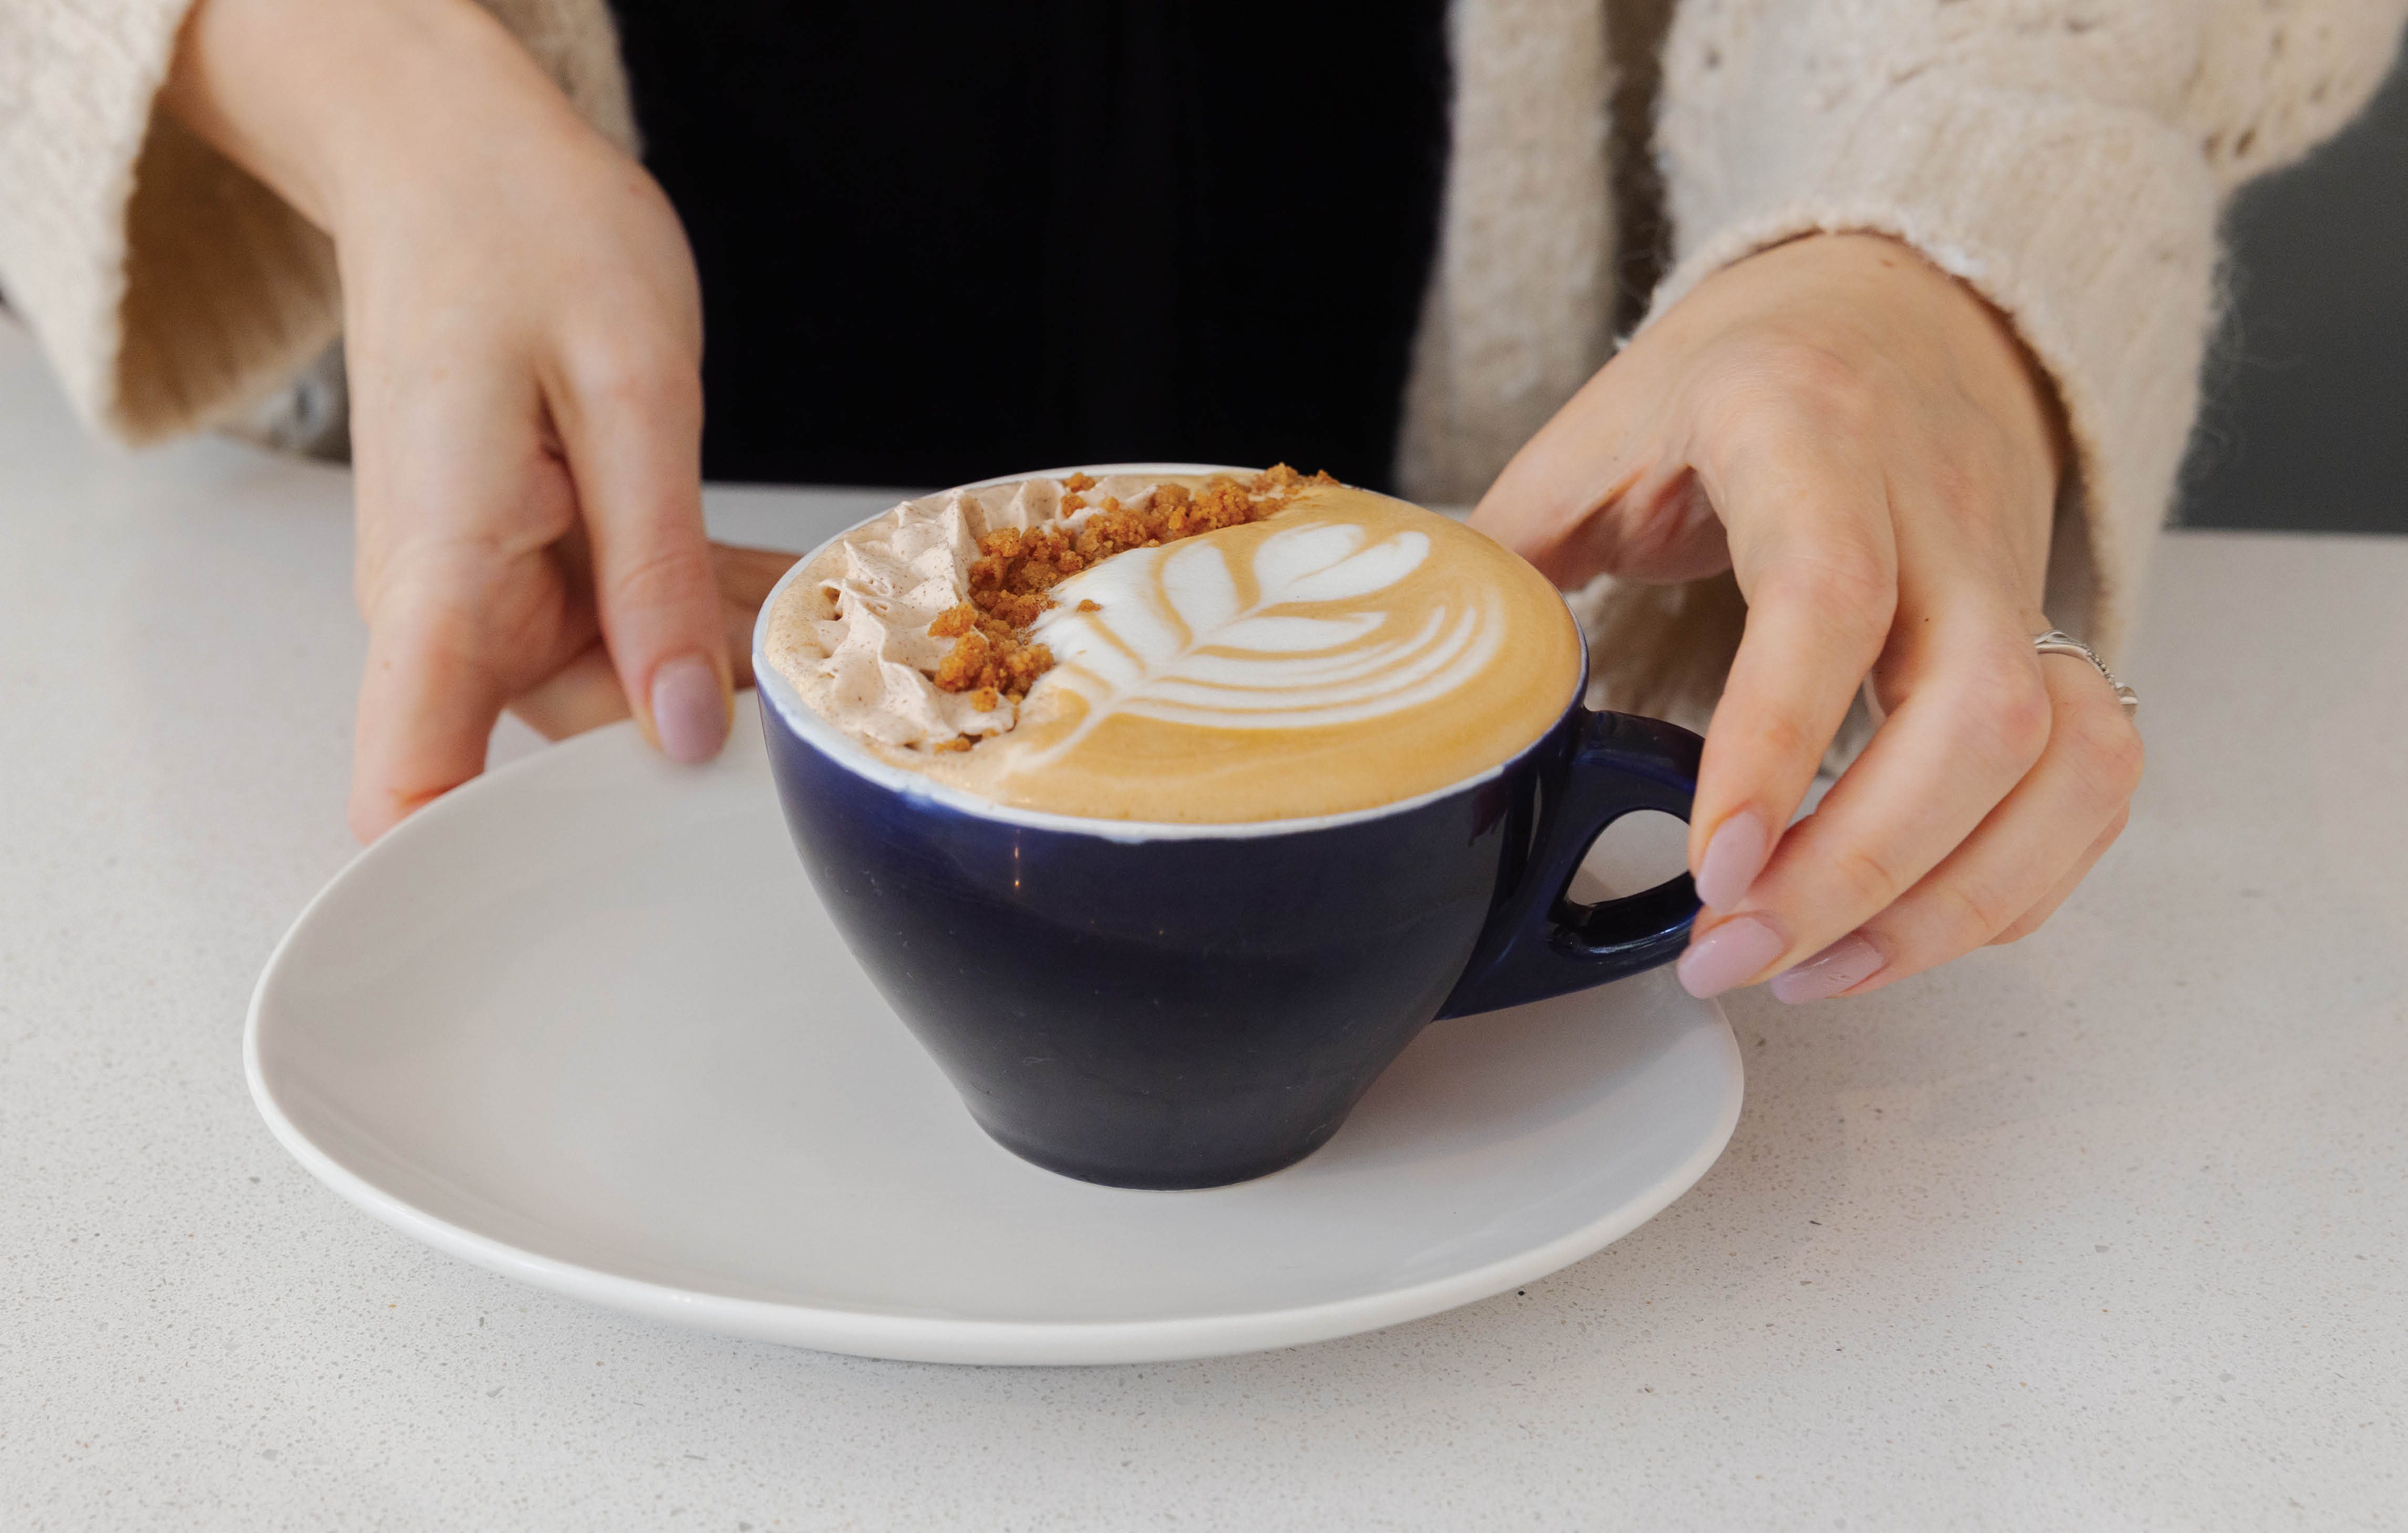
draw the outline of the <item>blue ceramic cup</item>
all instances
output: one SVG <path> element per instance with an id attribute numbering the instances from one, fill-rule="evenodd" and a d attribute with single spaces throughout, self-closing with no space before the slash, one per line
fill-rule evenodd
<path id="1" fill-rule="evenodd" d="M 1325 1143 L 1381 1071 L 1427 1023 L 1592 987 L 1670 961 L 1681 951 L 1698 905 L 1688 876 L 1594 907 L 1569 901 L 1570 878 L 1599 831 L 1635 809 L 1688 816 L 1701 741 L 1674 724 L 1584 709 L 1577 686 L 1554 726 L 1511 761 L 1432 793 L 1348 814 L 1233 824 L 1148 824 L 1068 817 L 1000 806 L 880 761 L 818 716 L 762 658 L 768 614 L 808 557 L 772 593 L 755 631 L 753 661 L 772 769 L 793 838 L 814 886 L 865 970 L 951 1079 L 982 1128 L 1018 1156 L 1073 1178 L 1130 1188 L 1199 1188 L 1243 1181 L 1290 1166 Z M 1214 471 L 1199 465 L 1089 466 L 1088 474 Z"/>

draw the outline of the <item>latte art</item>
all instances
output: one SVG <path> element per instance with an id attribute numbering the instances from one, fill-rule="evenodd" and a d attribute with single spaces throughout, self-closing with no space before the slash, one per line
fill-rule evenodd
<path id="1" fill-rule="evenodd" d="M 1309 487 L 1268 519 L 1113 554 L 1054 585 L 1029 636 L 1052 662 L 1021 699 L 982 709 L 917 681 L 936 674 L 929 646 L 893 641 L 924 610 L 942 610 L 968 587 L 968 562 L 948 588 L 930 551 L 975 548 L 985 501 L 946 507 L 962 523 L 951 538 L 915 533 L 910 505 L 840 540 L 789 587 L 773 617 L 767 657 L 811 706 L 882 759 L 1000 803 L 1087 817 L 1217 823 L 1249 822 L 1366 809 L 1445 787 L 1517 755 L 1558 718 L 1577 685 L 1581 648 L 1559 595 L 1527 565 L 1476 532 L 1397 500 L 1335 485 Z M 1048 497 L 994 490 L 993 525 L 1047 524 L 1004 518 Z M 883 649 L 906 649 L 869 676 L 856 652 L 871 632 Z M 903 571 L 881 582 L 874 548 L 909 551 Z"/>
<path id="2" fill-rule="evenodd" d="M 1216 535 L 1168 548 L 1131 551 L 1065 584 L 1061 593 L 1096 609 L 1056 609 L 1036 625 L 1062 669 L 1043 685 L 1076 695 L 1084 708 L 1078 726 L 1024 766 L 1071 749 L 1093 728 L 1115 717 L 1137 717 L 1220 730 L 1298 729 L 1356 724 L 1419 706 L 1464 684 L 1493 658 L 1502 641 L 1502 617 L 1477 593 L 1458 610 L 1432 609 L 1414 631 L 1377 602 L 1430 558 L 1432 539 L 1421 530 L 1398 531 L 1374 543 L 1360 524 L 1317 521 L 1302 511 L 1257 540 L 1251 558 L 1233 569 L 1230 534 Z"/>

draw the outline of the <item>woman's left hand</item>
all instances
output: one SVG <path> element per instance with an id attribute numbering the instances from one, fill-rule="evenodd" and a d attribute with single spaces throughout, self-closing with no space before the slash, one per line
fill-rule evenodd
<path id="1" fill-rule="evenodd" d="M 1690 831 L 1689 862 L 1706 907 L 1677 972 L 1701 996 L 1769 978 L 1784 1001 L 1863 993 L 2036 928 L 2071 892 L 2122 829 L 2143 761 L 2140 738 L 2108 683 L 2084 660 L 2036 655 L 2049 537 L 2064 451 L 2049 391 L 2000 315 L 1907 246 L 1877 236 L 1813 236 L 1768 250 L 1706 279 L 1615 356 L 1517 455 L 1481 503 L 1472 522 L 1569 587 L 1603 571 L 1638 581 L 1684 581 L 1732 568 L 1748 606 L 1745 632 L 1707 737 Z M 1867 675 L 1885 720 L 1812 816 L 1789 824 Z"/>

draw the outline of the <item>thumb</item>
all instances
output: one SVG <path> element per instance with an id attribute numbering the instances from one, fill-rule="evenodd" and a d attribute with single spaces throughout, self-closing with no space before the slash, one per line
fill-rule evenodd
<path id="1" fill-rule="evenodd" d="M 1648 396 L 1648 351 L 1636 345 L 1605 365 L 1518 451 L 1483 498 L 1469 523 L 1517 552 L 1562 588 L 1578 588 L 1601 572 L 1655 584 L 1685 581 L 1719 572 L 1730 564 L 1722 524 L 1697 477 L 1665 437 L 1661 407 L 1641 408 Z"/>

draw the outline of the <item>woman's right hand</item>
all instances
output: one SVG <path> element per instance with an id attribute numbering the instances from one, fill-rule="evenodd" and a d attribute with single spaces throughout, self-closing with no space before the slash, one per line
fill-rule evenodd
<path id="1" fill-rule="evenodd" d="M 701 314 L 694 264 L 676 214 L 646 171 L 585 124 L 522 46 L 470 0 L 201 0 L 186 26 L 163 105 L 335 237 L 342 285 L 357 504 L 356 595 L 371 636 L 357 712 L 351 824 L 365 840 L 480 770 L 497 714 L 523 700 L 538 727 L 609 715 L 612 681 L 665 752 L 687 763 L 713 756 L 727 736 L 735 667 L 699 497 Z M 759 572 L 738 558 L 736 573 L 749 590 Z"/>

